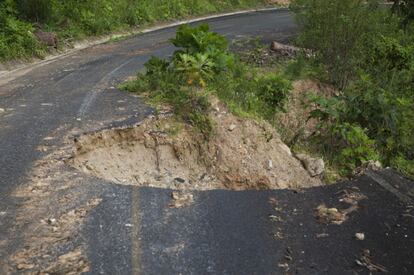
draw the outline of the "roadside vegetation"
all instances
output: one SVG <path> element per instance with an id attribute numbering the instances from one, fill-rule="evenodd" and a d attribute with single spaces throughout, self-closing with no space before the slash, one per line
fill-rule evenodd
<path id="1" fill-rule="evenodd" d="M 0 62 L 20 58 L 29 58 L 33 56 L 41 57 L 47 52 L 48 48 L 38 40 L 34 34 L 39 29 L 46 32 L 54 32 L 59 40 L 59 46 L 71 44 L 74 40 L 97 35 L 106 34 L 113 31 L 118 31 L 151 23 L 205 14 L 265 5 L 267 1 L 261 0 L 225 0 L 221 1 L 203 0 L 92 0 L 85 1 L 71 0 L 61 1 L 57 0 L 1 0 L 0 5 Z"/>
<path id="2" fill-rule="evenodd" d="M 308 145 L 312 144 L 314 150 L 321 152 L 337 166 L 342 175 L 349 175 L 354 169 L 370 160 L 379 160 L 385 166 L 391 166 L 408 176 L 414 177 L 414 44 L 413 1 L 397 1 L 391 9 L 383 7 L 376 1 L 342 0 L 295 0 L 292 4 L 301 28 L 301 33 L 297 41 L 299 46 L 312 50 L 313 56 L 301 62 L 313 71 L 318 79 L 332 85 L 339 91 L 339 95 L 334 97 L 313 96 L 312 100 L 316 107 L 311 115 L 320 121 L 318 130 Z"/>
<path id="3" fill-rule="evenodd" d="M 248 64 L 244 63 L 235 55 L 228 50 L 228 41 L 222 36 L 210 31 L 208 25 L 202 25 L 193 28 L 184 24 L 177 32 L 176 38 L 171 41 L 178 49 L 169 60 L 154 57 L 145 64 L 146 72 L 138 74 L 137 79 L 123 85 L 123 88 L 133 92 L 144 93 L 155 106 L 162 104 L 168 104 L 172 106 L 175 113 L 185 121 L 191 124 L 207 138 L 214 133 L 214 128 L 208 116 L 208 111 L 210 107 L 210 97 L 215 96 L 227 104 L 232 111 L 241 116 L 255 117 L 272 120 L 275 113 L 283 109 L 291 86 L 290 81 L 277 73 L 271 72 L 264 72 Z"/>
<path id="4" fill-rule="evenodd" d="M 229 51 L 226 39 L 208 30 L 207 24 L 192 28 L 188 26 L 181 27 L 172 43 L 179 48 L 170 59 L 160 59 L 154 56 L 146 65 L 146 71 L 138 74 L 137 79 L 122 85 L 126 90 L 143 94 L 156 106 L 169 104 L 177 116 L 192 125 L 208 139 L 214 132 L 214 126 L 209 119 L 208 112 L 212 96 L 218 98 L 228 106 L 233 113 L 239 116 L 267 120 L 282 133 L 287 130 L 280 122 L 280 115 L 294 107 L 290 99 L 293 83 L 300 79 L 312 79 L 329 87 L 336 92 L 325 95 L 309 90 L 306 96 L 308 117 L 302 117 L 303 121 L 317 121 L 312 133 L 308 133 L 304 139 L 300 137 L 301 129 L 296 129 L 297 134 L 284 140 L 295 152 L 303 151 L 323 157 L 333 175 L 352 176 L 356 169 L 377 161 L 381 162 L 383 166 L 390 166 L 410 177 L 414 177 L 414 36 L 411 10 L 406 2 L 395 4 L 393 9 L 384 8 L 375 1 L 342 0 L 295 0 L 292 4 L 302 31 L 295 43 L 305 50 L 293 59 L 281 59 L 268 64 L 260 59 L 261 52 L 269 50 L 259 46 L 246 56 Z M 326 181 L 336 180 L 337 176 L 327 175 Z"/>

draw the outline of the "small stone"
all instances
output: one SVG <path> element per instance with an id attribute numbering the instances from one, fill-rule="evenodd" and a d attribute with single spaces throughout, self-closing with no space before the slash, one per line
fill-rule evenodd
<path id="1" fill-rule="evenodd" d="M 77 121 L 81 121 L 81 118 L 76 118 Z"/>
<path id="2" fill-rule="evenodd" d="M 133 227 L 133 225 L 128 223 L 124 225 L 126 226 L 124 227 Z"/>
<path id="3" fill-rule="evenodd" d="M 235 124 L 231 124 L 228 129 L 230 131 L 234 131 L 235 130 L 237 126 Z"/>
<path id="4" fill-rule="evenodd" d="M 374 161 L 370 160 L 372 161 L 368 161 L 367 166 L 368 169 L 372 170 L 377 171 L 382 169 L 382 164 L 378 161 Z"/>
<path id="5" fill-rule="evenodd" d="M 49 218 L 47 222 L 48 222 L 48 224 L 52 225 L 56 223 L 56 219 L 52 218 Z"/>
<path id="6" fill-rule="evenodd" d="M 305 169 L 307 170 L 310 175 L 310 176 L 314 177 L 319 176 L 323 174 L 325 170 L 325 165 L 323 160 L 319 158 L 313 158 L 305 154 L 297 154 L 296 157 L 299 161 L 300 160 Z"/>
<path id="7" fill-rule="evenodd" d="M 267 169 L 269 170 L 273 168 L 273 164 L 272 160 L 268 160 L 267 163 Z"/>
<path id="8" fill-rule="evenodd" d="M 20 263 L 22 264 L 18 264 L 17 267 L 18 270 L 24 270 L 31 269 L 35 267 L 33 264 L 28 264 Z"/>
<path id="9" fill-rule="evenodd" d="M 5 109 L 1 108 L 0 109 L 0 113 L 6 112 L 5 111 Z"/>
<path id="10" fill-rule="evenodd" d="M 356 239 L 360 241 L 364 240 L 365 238 L 365 234 L 363 233 L 356 233 L 355 236 Z"/>
<path id="11" fill-rule="evenodd" d="M 0 216 L 5 216 L 7 213 L 8 212 L 2 211 L 0 212 Z"/>
<path id="12" fill-rule="evenodd" d="M 179 177 L 175 178 L 174 180 L 180 183 L 185 183 L 185 179 L 183 179 Z"/>

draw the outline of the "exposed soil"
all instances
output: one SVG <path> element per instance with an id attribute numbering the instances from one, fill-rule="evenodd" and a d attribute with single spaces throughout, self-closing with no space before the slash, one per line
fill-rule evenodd
<path id="1" fill-rule="evenodd" d="M 317 186 L 323 184 L 318 177 L 311 177 L 298 160 L 292 156 L 290 150 L 281 140 L 278 134 L 269 124 L 249 119 L 239 118 L 231 114 L 223 104 L 213 99 L 213 108 L 209 115 L 215 125 L 214 136 L 207 141 L 190 126 L 175 120 L 173 116 L 151 117 L 138 126 L 130 128 L 104 130 L 99 132 L 83 135 L 76 139 L 76 150 L 70 164 L 86 173 L 120 184 L 180 189 L 195 189 L 200 190 L 223 189 L 239 190 L 252 189 L 269 189 L 296 188 Z"/>
<path id="2" fill-rule="evenodd" d="M 83 245 L 76 242 L 79 231 L 88 213 L 98 206 L 102 199 L 97 195 L 87 193 L 89 187 L 81 184 L 84 177 L 68 168 L 64 160 L 69 157 L 73 143 L 67 143 L 58 149 L 53 145 L 49 145 L 52 141 L 52 137 L 46 137 L 38 149 L 43 152 L 53 152 L 36 162 L 29 174 L 27 183 L 18 187 L 12 195 L 19 202 L 19 207 L 13 214 L 13 222 L 11 230 L 12 236 L 0 236 L 0 274 L 80 274 L 89 270 L 89 263 Z M 63 127 L 56 130 L 52 135 L 60 137 L 60 131 L 64 132 L 67 128 Z"/>

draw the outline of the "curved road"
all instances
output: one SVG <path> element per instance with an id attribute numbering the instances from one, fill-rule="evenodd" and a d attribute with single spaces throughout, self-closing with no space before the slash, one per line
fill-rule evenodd
<path id="1" fill-rule="evenodd" d="M 363 176 L 358 182 L 347 182 L 324 188 L 316 188 L 298 193 L 287 190 L 234 192 L 218 190 L 194 193 L 196 203 L 190 207 L 176 210 L 169 208 L 171 190 L 115 185 L 102 180 L 78 174 L 66 166 L 59 173 L 73 175 L 68 179 L 76 183 L 62 188 L 58 181 L 43 199 L 44 212 L 33 202 L 33 212 L 29 211 L 32 200 L 15 194 L 19 187 L 36 180 L 48 181 L 50 170 L 43 171 L 42 175 L 33 175 L 41 160 L 57 149 L 68 144 L 67 136 L 107 127 L 117 123 L 137 122 L 152 112 L 138 98 L 114 88 L 118 83 L 135 74 L 152 55 L 167 56 L 174 50 L 167 41 L 174 36 L 176 28 L 168 28 L 141 35 L 137 35 L 120 42 L 103 44 L 80 51 L 34 69 L 28 73 L 0 86 L 0 273 L 19 273 L 16 268 L 16 258 L 8 259 L 18 251 L 30 250 L 37 255 L 29 255 L 37 265 L 26 264 L 22 269 L 45 269 L 60 256 L 82 246 L 90 265 L 90 274 L 280 274 L 291 273 L 314 274 L 365 274 L 368 268 L 354 263 L 363 249 L 370 249 L 376 263 L 383 265 L 392 274 L 407 274 L 414 269 L 412 253 L 414 249 L 414 222 L 401 214 L 411 215 L 407 205 L 413 198 L 409 196 L 395 196 L 391 187 L 382 188 L 390 179 L 404 187 L 409 186 L 406 180 L 388 171 L 373 177 Z M 261 36 L 265 42 L 290 40 L 297 30 L 291 15 L 286 9 L 225 17 L 207 20 L 212 29 L 232 39 Z M 42 226 L 32 226 L 42 219 L 59 216 L 97 197 L 103 201 L 87 215 L 79 232 L 74 232 L 48 250 L 45 245 L 36 246 L 36 238 L 42 240 Z M 342 207 L 338 200 L 345 190 L 358 190 L 367 197 L 366 202 L 343 226 L 326 226 L 315 221 L 313 210 L 322 202 L 332 207 Z M 368 238 L 363 242 L 356 242 L 353 237 L 356 232 L 364 232 Z M 76 258 L 75 267 L 59 270 L 62 274 L 80 265 L 80 258 Z M 280 202 L 281 211 L 276 214 L 274 202 Z M 23 254 L 23 261 L 30 257 Z"/>
<path id="2" fill-rule="evenodd" d="M 176 28 L 169 28 L 142 35 L 138 35 L 122 42 L 101 45 L 86 49 L 36 69 L 0 87 L 0 108 L 7 110 L 0 115 L 0 193 L 3 197 L 21 181 L 33 161 L 40 158 L 41 154 L 35 148 L 40 145 L 42 140 L 64 124 L 69 128 L 78 126 L 85 123 L 110 120 L 115 120 L 120 116 L 132 114 L 129 109 L 124 113 L 116 112 L 111 98 L 124 95 L 113 95 L 120 92 L 115 90 L 110 93 L 103 92 L 128 77 L 135 74 L 152 55 L 163 56 L 168 55 L 174 50 L 167 41 L 175 35 Z M 208 20 L 213 30 L 225 35 L 231 39 L 235 39 L 248 36 L 262 36 L 266 41 L 274 40 L 284 41 L 293 35 L 296 29 L 291 16 L 285 9 L 280 11 L 262 12 Z M 138 108 L 138 112 L 143 112 L 142 108 Z"/>

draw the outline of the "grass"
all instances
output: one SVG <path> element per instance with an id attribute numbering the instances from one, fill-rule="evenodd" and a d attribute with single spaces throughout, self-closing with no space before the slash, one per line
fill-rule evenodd
<path id="1" fill-rule="evenodd" d="M 223 0 L 219 1 L 211 0 L 142 0 L 138 1 L 122 0 L 92 0 L 86 1 L 68 0 L 64 1 L 50 0 L 12 0 L 0 2 L 0 62 L 16 59 L 28 59 L 33 56 L 40 57 L 46 55 L 47 49 L 37 41 L 33 34 L 35 25 L 46 31 L 55 32 L 58 36 L 61 44 L 70 44 L 77 40 L 92 36 L 102 35 L 120 31 L 126 31 L 156 23 L 227 11 L 265 6 L 266 0 Z M 111 41 L 118 41 L 123 38 L 115 38 Z"/>

